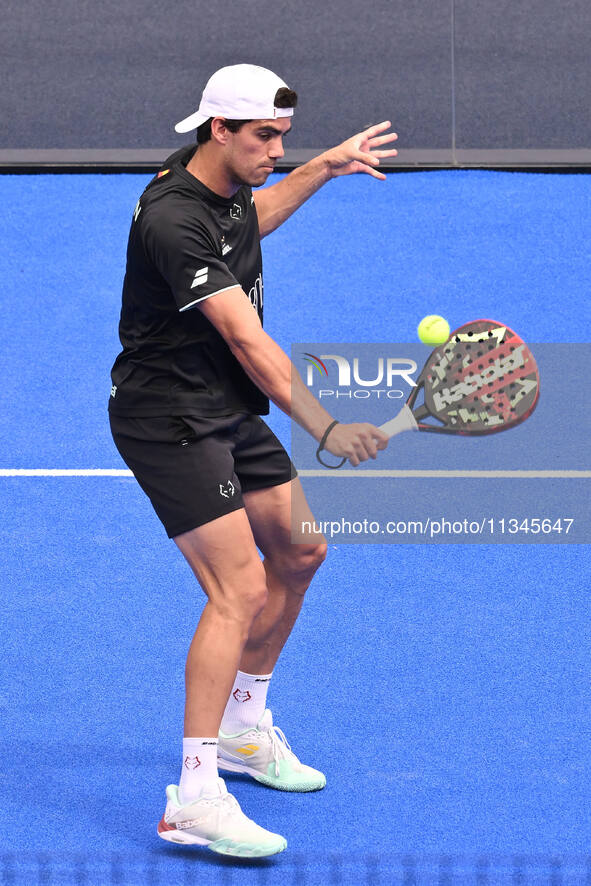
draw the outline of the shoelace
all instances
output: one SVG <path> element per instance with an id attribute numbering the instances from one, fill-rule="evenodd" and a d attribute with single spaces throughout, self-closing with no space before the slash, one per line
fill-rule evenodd
<path id="1" fill-rule="evenodd" d="M 294 755 L 283 731 L 277 726 L 273 725 L 268 731 L 271 741 L 272 750 L 275 767 L 275 776 L 279 778 L 280 772 L 279 763 L 280 759 L 288 759 Z"/>
<path id="2" fill-rule="evenodd" d="M 211 808 L 213 816 L 215 814 L 215 827 L 220 828 L 224 822 L 228 822 L 230 818 L 241 814 L 241 810 L 238 802 L 233 795 L 228 793 L 223 796 L 208 798 L 204 798 L 200 805 Z"/>
<path id="3" fill-rule="evenodd" d="M 240 810 L 239 803 L 233 795 L 229 793 L 224 793 L 217 796 L 202 798 L 200 802 L 200 806 L 205 807 L 213 807 L 217 813 L 219 822 L 219 817 L 225 814 L 232 814 Z M 175 814 L 174 809 L 169 816 L 164 818 L 167 820 Z"/>
<path id="4" fill-rule="evenodd" d="M 228 809 L 233 809 L 239 805 L 235 797 L 232 794 L 228 793 L 223 796 L 202 799 L 202 805 L 213 806 L 219 808 L 225 807 Z"/>

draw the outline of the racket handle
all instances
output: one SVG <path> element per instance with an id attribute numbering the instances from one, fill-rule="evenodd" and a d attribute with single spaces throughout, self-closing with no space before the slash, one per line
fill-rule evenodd
<path id="1" fill-rule="evenodd" d="M 398 414 L 393 418 L 379 427 L 389 438 L 399 433 L 406 431 L 414 431 L 418 430 L 418 425 L 409 406 L 405 404 Z"/>

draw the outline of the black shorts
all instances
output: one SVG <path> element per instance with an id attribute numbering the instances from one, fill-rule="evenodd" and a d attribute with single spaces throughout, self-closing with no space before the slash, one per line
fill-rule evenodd
<path id="1" fill-rule="evenodd" d="M 110 413 L 111 430 L 116 447 L 151 502 L 169 537 L 174 537 L 243 507 L 242 493 L 282 484 L 296 477 L 297 472 L 282 444 L 258 415 L 241 414 L 219 417 L 122 417 Z"/>

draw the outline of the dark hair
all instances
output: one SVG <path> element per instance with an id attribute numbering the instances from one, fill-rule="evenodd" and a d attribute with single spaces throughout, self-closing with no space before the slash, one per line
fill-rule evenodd
<path id="1" fill-rule="evenodd" d="M 200 145 L 205 143 L 211 140 L 211 126 L 213 118 L 209 118 L 197 128 L 197 144 Z M 227 129 L 233 133 L 238 132 L 242 126 L 251 121 L 247 120 L 226 120 L 224 121 Z"/>
<path id="2" fill-rule="evenodd" d="M 282 87 L 277 92 L 274 99 L 274 106 L 277 108 L 296 108 L 298 99 L 296 92 L 286 87 Z M 213 118 L 209 118 L 197 128 L 197 144 L 200 145 L 205 143 L 211 139 L 211 124 Z M 247 123 L 252 122 L 251 120 L 225 120 L 225 126 L 230 132 L 235 133 L 239 131 L 241 127 Z"/>

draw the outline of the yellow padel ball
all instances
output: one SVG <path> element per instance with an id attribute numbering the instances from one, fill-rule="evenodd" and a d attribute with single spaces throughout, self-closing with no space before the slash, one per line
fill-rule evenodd
<path id="1" fill-rule="evenodd" d="M 450 328 L 448 323 L 442 316 L 436 315 L 428 315 L 422 319 L 418 326 L 417 330 L 420 341 L 428 345 L 435 346 L 442 344 L 447 341 L 450 333 Z"/>

